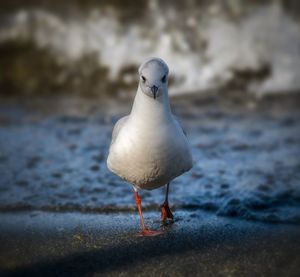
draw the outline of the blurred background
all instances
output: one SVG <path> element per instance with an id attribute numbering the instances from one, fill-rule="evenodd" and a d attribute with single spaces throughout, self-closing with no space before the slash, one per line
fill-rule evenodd
<path id="1" fill-rule="evenodd" d="M 149 56 L 159 56 L 170 66 L 170 96 L 173 109 L 187 129 L 193 150 L 195 165 L 191 171 L 173 182 L 171 189 L 171 204 L 178 209 L 206 209 L 219 215 L 236 216 L 251 220 L 300 223 L 300 137 L 299 133 L 300 51 L 300 2 L 295 0 L 245 1 L 232 0 L 224 1 L 170 1 L 96 0 L 82 1 L 1 0 L 0 8 L 0 211 L 44 210 L 53 211 L 134 211 L 135 207 L 131 187 L 109 172 L 106 167 L 106 158 L 112 128 L 117 119 L 129 112 L 138 82 L 137 67 Z M 163 197 L 163 190 L 142 193 L 145 210 L 156 210 Z"/>
<path id="2" fill-rule="evenodd" d="M 137 2 L 132 0 L 88 1 L 35 1 L 3 0 L 0 5 L 0 93 L 5 96 L 16 95 L 58 95 L 63 94 L 88 96 L 121 95 L 135 88 L 137 81 L 137 66 L 148 56 L 159 56 L 167 62 L 171 69 L 171 94 L 200 93 L 204 91 L 228 88 L 238 88 L 243 93 L 249 93 L 260 97 L 267 94 L 294 92 L 298 92 L 300 87 L 300 30 L 299 26 L 300 4 L 295 0 L 245 1 L 234 0 L 222 1 L 165 1 L 150 0 Z"/>

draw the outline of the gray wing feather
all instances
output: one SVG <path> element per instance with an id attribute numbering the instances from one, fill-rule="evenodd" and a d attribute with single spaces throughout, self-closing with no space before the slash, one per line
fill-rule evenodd
<path id="1" fill-rule="evenodd" d="M 114 143 L 119 133 L 119 132 L 122 128 L 126 122 L 128 118 L 128 116 L 126 116 L 118 120 L 114 127 L 112 134 L 111 146 Z"/>
<path id="2" fill-rule="evenodd" d="M 177 124 L 182 131 L 185 136 L 187 136 L 187 134 L 183 127 L 182 126 L 179 122 L 180 122 L 176 116 L 174 114 L 173 116 L 174 120 L 176 124 Z"/>

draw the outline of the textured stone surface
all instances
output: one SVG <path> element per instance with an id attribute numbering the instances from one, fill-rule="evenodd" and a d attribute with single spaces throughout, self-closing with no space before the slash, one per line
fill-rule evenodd
<path id="1" fill-rule="evenodd" d="M 253 222 L 229 218 L 219 217 L 203 212 L 197 213 L 186 211 L 176 212 L 176 220 L 173 225 L 165 228 L 165 233 L 156 237 L 138 237 L 139 220 L 137 214 L 120 213 L 98 214 L 33 212 L 0 214 L 0 276 L 157 276 L 295 276 L 299 276 L 299 253 L 300 245 L 299 226 Z M 150 228 L 159 228 L 159 214 L 154 212 L 145 212 L 145 218 Z"/>

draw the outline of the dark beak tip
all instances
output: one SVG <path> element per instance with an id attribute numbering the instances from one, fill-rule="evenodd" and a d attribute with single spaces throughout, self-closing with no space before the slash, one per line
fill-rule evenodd
<path id="1" fill-rule="evenodd" d="M 158 90 L 158 86 L 157 88 L 155 85 L 151 87 L 151 91 L 153 94 L 154 99 L 156 99 L 156 94 Z"/>

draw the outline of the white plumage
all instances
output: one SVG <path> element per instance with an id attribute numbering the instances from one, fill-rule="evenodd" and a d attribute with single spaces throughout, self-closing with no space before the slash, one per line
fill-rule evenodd
<path id="1" fill-rule="evenodd" d="M 139 189 L 155 189 L 168 183 L 176 177 L 189 170 L 192 166 L 192 157 L 188 141 L 180 125 L 171 112 L 168 95 L 167 81 L 168 69 L 167 65 L 160 59 L 154 58 L 146 61 L 140 68 L 139 71 L 141 78 L 132 109 L 130 114 L 120 119 L 116 124 L 113 131 L 107 164 L 110 170 L 133 185 L 137 191 Z"/>

